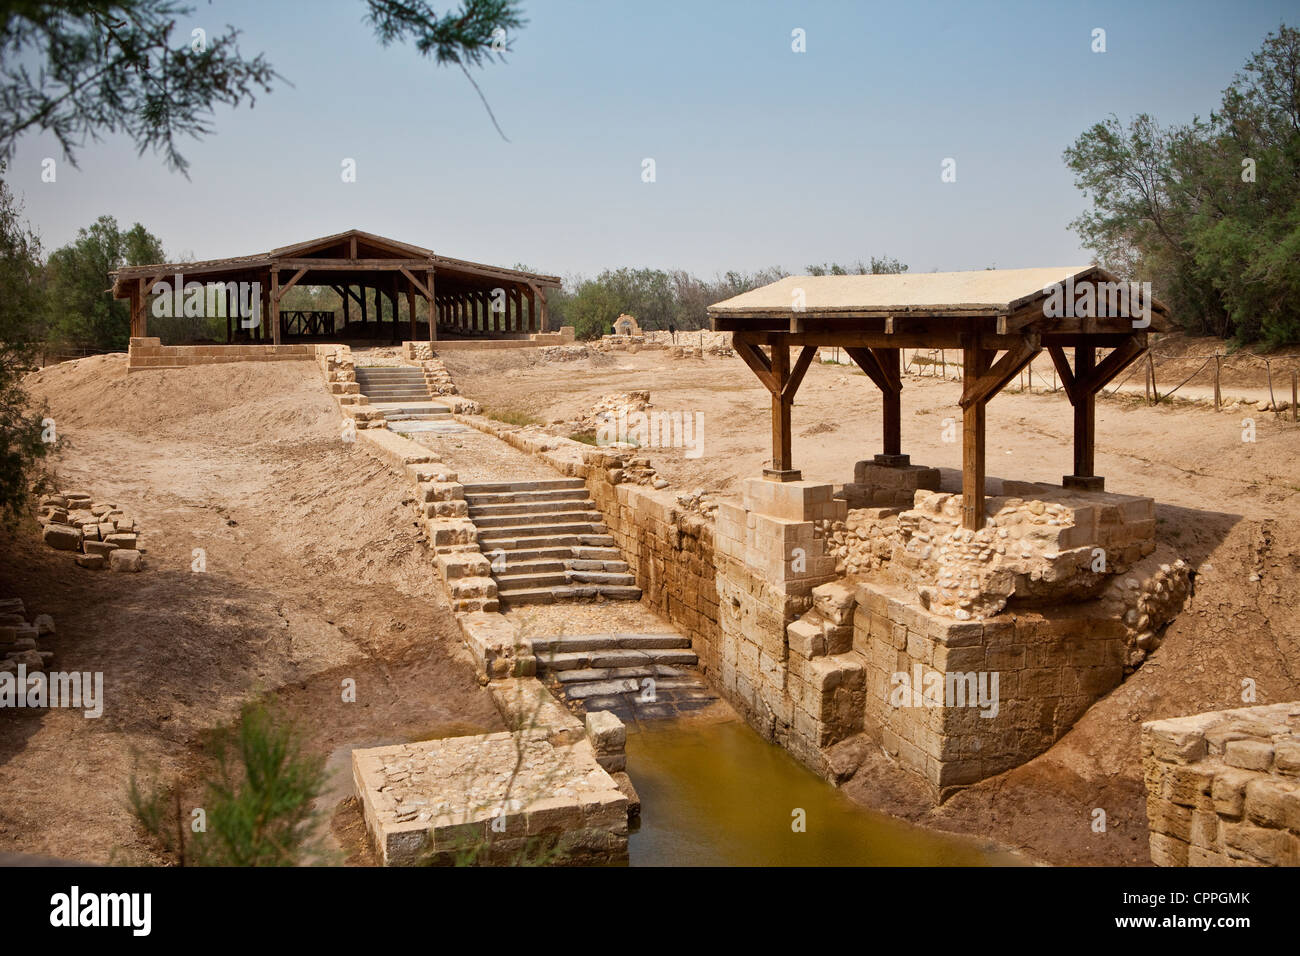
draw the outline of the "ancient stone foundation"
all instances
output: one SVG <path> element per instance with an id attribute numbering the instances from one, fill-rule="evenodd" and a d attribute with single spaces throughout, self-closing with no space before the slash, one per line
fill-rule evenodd
<path id="1" fill-rule="evenodd" d="M 1159 866 L 1300 866 L 1300 701 L 1213 712 L 1143 724 L 1142 745 L 1151 859 Z"/>

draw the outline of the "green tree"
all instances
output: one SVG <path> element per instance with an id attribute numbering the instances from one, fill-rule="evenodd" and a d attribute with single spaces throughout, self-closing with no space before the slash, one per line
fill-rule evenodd
<path id="1" fill-rule="evenodd" d="M 1065 160 L 1092 206 L 1071 224 L 1100 263 L 1126 278 L 1152 280 L 1155 290 L 1188 329 L 1273 346 L 1300 341 L 1300 115 L 1300 31 L 1284 25 L 1270 35 L 1225 90 L 1220 107 L 1208 119 L 1166 129 L 1145 113 L 1123 125 L 1114 115 L 1090 128 L 1065 151 Z"/>
<path id="2" fill-rule="evenodd" d="M 110 272 L 127 265 L 138 265 L 166 261 L 161 242 L 138 222 L 125 232 L 121 232 L 113 216 L 100 216 L 91 226 L 79 230 L 76 240 L 52 253 L 47 264 L 48 283 L 46 300 L 47 334 L 51 340 L 82 348 L 125 351 L 130 335 L 129 308 L 125 302 L 112 297 Z"/>
<path id="3" fill-rule="evenodd" d="M 30 489 L 40 476 L 40 464 L 52 447 L 43 440 L 42 427 L 43 410 L 33 410 L 22 384 L 22 375 L 31 368 L 32 357 L 30 345 L 34 337 L 32 316 L 39 314 L 42 300 L 42 276 L 39 240 L 22 219 L 22 211 L 4 179 L 4 164 L 0 161 L 0 509 L 10 523 L 21 513 Z"/>
<path id="4" fill-rule="evenodd" d="M 246 59 L 238 48 L 239 31 L 228 25 L 220 34 L 182 33 L 173 39 L 177 21 L 188 21 L 194 8 L 171 0 L 0 0 L 0 159 L 10 159 L 17 140 L 28 132 L 48 131 L 56 137 L 69 161 L 76 165 L 76 151 L 88 140 L 119 132 L 127 134 L 142 153 L 150 149 L 160 154 L 169 168 L 185 173 L 189 164 L 177 147 L 178 138 L 210 134 L 216 106 L 253 106 L 257 92 L 271 92 L 274 81 L 283 79 L 261 54 Z M 508 32 L 525 25 L 514 0 L 464 0 L 456 11 L 439 15 L 423 0 L 366 0 L 367 16 L 381 44 L 410 38 L 422 55 L 433 55 L 438 64 L 456 63 L 478 90 L 468 69 L 502 57 L 509 48 Z"/>

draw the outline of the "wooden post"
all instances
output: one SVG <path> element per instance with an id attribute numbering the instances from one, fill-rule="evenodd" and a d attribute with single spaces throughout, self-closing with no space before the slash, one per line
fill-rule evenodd
<path id="1" fill-rule="evenodd" d="M 226 328 L 227 336 L 226 343 L 231 345 L 233 332 L 232 325 L 232 320 L 231 297 L 229 288 L 227 285 L 224 295 L 224 307 L 226 322 Z"/>
<path id="2" fill-rule="evenodd" d="M 428 295 L 428 305 L 429 311 L 428 315 L 429 335 L 431 343 L 437 341 L 437 309 L 436 294 L 434 282 L 434 270 L 430 269 L 426 273 L 426 288 Z"/>
<path id="3" fill-rule="evenodd" d="M 546 288 L 543 287 L 538 290 L 540 301 L 540 323 L 541 321 L 540 332 L 549 332 L 549 319 Z"/>
<path id="4" fill-rule="evenodd" d="M 772 471 L 785 473 L 792 470 L 792 448 L 791 403 L 787 403 L 782 395 L 772 394 L 772 438 L 773 446 Z M 789 346 L 783 343 L 771 345 L 772 374 L 778 384 L 783 387 L 789 376 Z"/>
<path id="5" fill-rule="evenodd" d="M 147 298 L 148 292 L 146 288 L 145 279 L 142 277 L 137 279 L 136 287 L 131 300 L 132 313 L 131 330 L 131 337 L 143 337 L 147 335 Z"/>
<path id="6" fill-rule="evenodd" d="M 366 293 L 364 285 L 358 285 L 358 299 L 361 311 L 362 336 L 366 335 L 366 326 L 368 322 L 368 309 Z"/>
<path id="7" fill-rule="evenodd" d="M 270 310 L 270 277 L 268 272 L 267 282 L 260 287 L 259 304 L 259 315 L 257 325 L 252 328 L 249 338 L 251 342 L 265 336 L 265 328 L 269 320 Z"/>
<path id="8" fill-rule="evenodd" d="M 1269 393 L 1269 402 L 1271 407 L 1274 412 L 1275 418 L 1281 416 L 1277 409 L 1277 405 L 1274 394 L 1271 372 L 1271 360 L 1265 358 L 1267 382 Z"/>
<path id="9" fill-rule="evenodd" d="M 1293 423 L 1300 421 L 1298 417 L 1297 400 L 1300 389 L 1300 372 L 1293 370 L 1291 374 L 1292 397 L 1291 402 L 1291 415 Z"/>
<path id="10" fill-rule="evenodd" d="M 415 289 L 414 284 L 408 281 L 406 293 L 410 340 L 414 343 L 417 339 L 417 327 L 415 301 Z"/>
<path id="11" fill-rule="evenodd" d="M 349 325 L 351 321 L 350 308 L 350 303 L 351 299 L 349 286 L 342 286 L 342 293 L 344 325 Z"/>
<path id="12" fill-rule="evenodd" d="M 532 286 L 528 286 L 525 293 L 527 300 L 528 309 L 526 331 L 532 333 L 537 331 L 537 320 L 535 291 Z"/>
<path id="13" fill-rule="evenodd" d="M 882 391 L 883 415 L 883 455 L 894 461 L 900 461 L 902 455 L 901 448 L 901 390 L 900 351 L 896 349 L 874 349 L 873 351 L 886 377 L 893 387 Z"/>
<path id="14" fill-rule="evenodd" d="M 1214 402 L 1216 411 L 1220 411 L 1221 405 L 1220 370 L 1220 355 L 1216 352 L 1214 356 L 1215 365 L 1214 376 Z"/>
<path id="15" fill-rule="evenodd" d="M 271 269 L 271 318 L 272 326 L 271 330 L 273 343 L 279 346 L 281 335 L 279 302 L 280 298 L 279 283 L 279 269 Z"/>
<path id="16" fill-rule="evenodd" d="M 1148 374 L 1150 381 L 1150 387 L 1152 399 L 1152 404 L 1158 403 L 1159 397 L 1156 381 L 1152 354 L 1148 350 L 1147 357 Z"/>
<path id="17" fill-rule="evenodd" d="M 977 532 L 984 526 L 985 446 L 986 401 L 973 401 L 963 409 L 963 455 L 962 462 L 963 528 Z M 982 347 L 977 333 L 971 336 L 963 348 L 963 383 L 976 383 L 989 368 L 988 355 Z"/>
<path id="18" fill-rule="evenodd" d="M 1095 406 L 1095 393 L 1086 388 L 1078 388 L 1074 403 L 1074 476 L 1080 478 L 1094 478 Z M 1075 358 L 1074 379 L 1077 384 L 1090 380 L 1095 367 L 1095 346 L 1079 345 L 1074 348 Z"/>

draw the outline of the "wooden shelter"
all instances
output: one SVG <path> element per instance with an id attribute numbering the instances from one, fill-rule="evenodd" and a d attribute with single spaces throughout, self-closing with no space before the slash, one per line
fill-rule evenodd
<path id="1" fill-rule="evenodd" d="M 245 323 L 250 339 L 280 344 L 282 339 L 374 337 L 376 332 L 389 332 L 394 343 L 400 338 L 398 297 L 406 297 L 409 340 L 422 339 L 416 318 L 416 297 L 424 300 L 428 341 L 443 335 L 502 337 L 526 337 L 529 333 L 549 331 L 545 290 L 561 286 L 560 278 L 445 257 L 428 249 L 356 230 L 278 248 L 266 253 L 197 262 L 129 266 L 113 273 L 113 296 L 131 301 L 131 337 L 147 336 L 151 296 L 175 294 L 176 287 L 199 283 L 224 299 L 228 343 L 238 335 L 239 297 L 256 290 L 258 320 Z M 335 322 L 329 313 L 297 311 L 284 315 L 279 305 L 287 291 L 297 286 L 328 286 L 342 298 L 342 323 Z M 391 300 L 391 322 L 377 325 L 383 316 L 381 296 Z M 370 322 L 369 302 L 374 306 L 375 322 Z M 353 322 L 354 303 L 361 323 Z"/>
<path id="2" fill-rule="evenodd" d="M 1074 410 L 1074 473 L 1063 478 L 1066 486 L 1101 491 L 1105 480 L 1094 472 L 1095 394 L 1146 351 L 1148 333 L 1170 329 L 1168 310 L 1134 284 L 1123 282 L 1097 266 L 921 274 L 791 277 L 709 306 L 713 330 L 733 332 L 734 348 L 772 395 L 772 464 L 764 476 L 780 482 L 802 478 L 792 463 L 791 409 L 798 388 L 819 347 L 841 347 L 883 393 L 883 453 L 876 456 L 877 463 L 896 466 L 909 464 L 901 445 L 901 348 L 960 349 L 963 355 L 963 525 L 977 531 L 984 523 L 985 419 L 987 403 L 1043 349 L 1048 349 Z M 792 364 L 791 348 L 800 349 Z"/>

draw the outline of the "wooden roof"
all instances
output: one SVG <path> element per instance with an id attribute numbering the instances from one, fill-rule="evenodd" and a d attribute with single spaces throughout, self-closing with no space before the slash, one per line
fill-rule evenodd
<path id="1" fill-rule="evenodd" d="M 352 230 L 280 247 L 264 253 L 190 262 L 162 263 L 124 267 L 113 272 L 115 296 L 127 296 L 126 282 L 141 278 L 152 279 L 178 273 L 193 281 L 224 280 L 248 273 L 264 272 L 272 268 L 309 270 L 302 284 L 312 284 L 327 273 L 330 282 L 346 282 L 348 272 L 370 272 L 402 269 L 433 269 L 437 274 L 471 285 L 502 281 L 542 287 L 558 288 L 562 283 L 560 277 L 494 266 L 440 255 L 432 250 L 358 230 Z"/>
<path id="2" fill-rule="evenodd" d="M 1117 277 L 1096 265 L 918 274 L 792 276 L 708 306 L 716 331 L 795 330 L 795 325 L 811 319 L 841 320 L 858 318 L 876 321 L 835 323 L 837 327 L 873 329 L 894 316 L 935 319 L 1004 318 L 1000 332 L 1008 332 L 1007 319 L 1017 330 L 1032 325 L 1039 331 L 1086 331 L 1082 326 L 1089 324 L 1098 332 L 1126 331 L 1127 317 L 1107 314 L 1105 299 L 1094 317 L 1062 316 L 1055 322 L 1043 312 L 1052 286 L 1079 289 L 1087 283 L 1122 282 Z M 1168 330 L 1168 309 L 1153 298 L 1150 331 Z M 1093 318 L 1093 323 L 1077 323 L 1078 318 Z"/>

